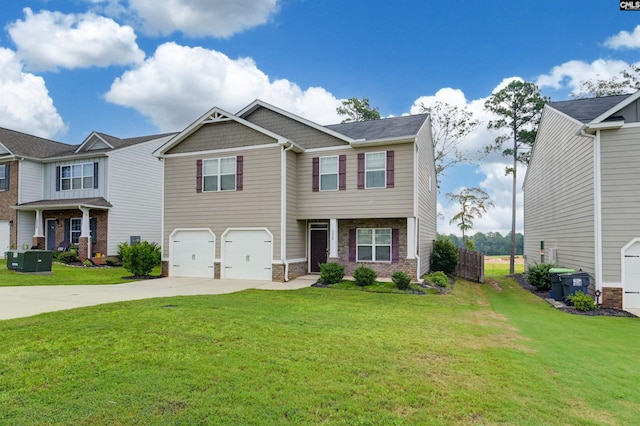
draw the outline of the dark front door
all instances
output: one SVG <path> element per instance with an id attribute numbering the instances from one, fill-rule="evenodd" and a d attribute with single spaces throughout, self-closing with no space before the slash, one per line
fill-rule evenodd
<path id="1" fill-rule="evenodd" d="M 327 244 L 328 236 L 327 238 L 328 233 L 326 229 L 312 229 L 310 234 L 311 244 L 311 252 L 310 257 L 311 259 L 310 272 L 320 272 L 320 263 L 327 263 L 327 251 L 328 247 Z"/>
<path id="2" fill-rule="evenodd" d="M 56 241 L 56 219 L 47 219 L 46 224 L 46 250 L 55 250 L 57 242 Z"/>

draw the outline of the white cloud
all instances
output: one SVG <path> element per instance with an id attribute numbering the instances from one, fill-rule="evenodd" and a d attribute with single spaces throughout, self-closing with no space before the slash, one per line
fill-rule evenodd
<path id="1" fill-rule="evenodd" d="M 632 33 L 625 31 L 621 31 L 616 35 L 609 37 L 604 43 L 605 46 L 614 49 L 621 49 L 625 48 L 632 49 L 640 49 L 640 25 L 638 25 Z"/>
<path id="2" fill-rule="evenodd" d="M 243 31 L 267 23 L 278 10 L 278 0 L 160 0 L 89 0 L 93 3 L 99 5 L 99 10 L 119 17 L 126 18 L 139 22 L 144 32 L 150 35 L 168 35 L 178 30 L 188 36 L 196 37 L 211 36 L 221 38 L 226 38 Z"/>
<path id="3" fill-rule="evenodd" d="M 608 80 L 614 77 L 619 77 L 621 71 L 629 68 L 629 64 L 621 60 L 614 60 L 598 59 L 589 64 L 585 62 L 577 60 L 569 61 L 557 66 L 553 67 L 550 73 L 541 75 L 537 78 L 536 83 L 541 89 L 545 88 L 549 88 L 558 90 L 563 89 L 568 89 L 573 90 L 579 87 L 582 81 Z"/>
<path id="4" fill-rule="evenodd" d="M 114 82 L 105 97 L 108 102 L 135 109 L 152 120 L 156 126 L 164 131 L 179 130 L 216 105 L 234 114 L 257 98 L 293 113 L 322 124 L 340 122 L 335 110 L 341 102 L 323 88 L 313 87 L 303 90 L 296 84 L 284 79 L 272 81 L 250 58 L 231 59 L 220 52 L 199 47 L 187 47 L 171 42 L 159 46 L 154 55 L 136 68 L 126 72 Z"/>
<path id="5" fill-rule="evenodd" d="M 30 70 L 56 70 L 60 68 L 85 68 L 95 66 L 104 67 L 117 64 L 121 65 L 141 62 L 145 56 L 136 43 L 136 35 L 130 26 L 122 26 L 112 20 L 92 13 L 75 15 L 56 12 L 44 11 L 34 14 L 30 8 L 24 8 L 25 18 L 11 24 L 6 28 L 17 47 L 18 54 Z"/>
<path id="6" fill-rule="evenodd" d="M 0 48 L 0 100 L 0 126 L 38 136 L 48 138 L 52 138 L 65 132 L 66 127 L 62 119 L 56 110 L 46 88 L 44 79 L 29 73 L 25 73 L 21 64 L 12 50 Z"/>

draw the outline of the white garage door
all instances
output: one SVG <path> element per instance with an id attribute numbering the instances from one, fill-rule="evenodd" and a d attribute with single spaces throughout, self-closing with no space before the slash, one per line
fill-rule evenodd
<path id="1" fill-rule="evenodd" d="M 624 277 L 624 281 L 623 308 L 640 308 L 640 242 L 635 242 L 624 251 L 624 264 L 625 268 Z"/>
<path id="2" fill-rule="evenodd" d="M 258 230 L 232 230 L 225 233 L 223 237 L 223 277 L 233 279 L 272 280 L 272 236 L 268 231 L 260 229 Z"/>
<path id="3" fill-rule="evenodd" d="M 175 230 L 171 235 L 170 240 L 172 249 L 170 263 L 171 266 L 170 275 L 175 276 L 214 278 L 215 244 L 215 236 L 210 230 Z"/>
<path id="4" fill-rule="evenodd" d="M 9 221 L 0 221 L 0 258 L 4 258 L 5 254 L 10 248 L 10 230 Z"/>

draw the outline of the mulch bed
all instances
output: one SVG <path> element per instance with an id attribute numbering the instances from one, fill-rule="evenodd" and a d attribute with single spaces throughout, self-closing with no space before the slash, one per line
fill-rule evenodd
<path id="1" fill-rule="evenodd" d="M 571 314 L 590 316 L 605 316 L 628 317 L 635 317 L 635 315 L 625 311 L 616 309 L 599 307 L 598 309 L 591 311 L 580 311 L 575 308 L 570 306 L 558 308 L 558 309 Z M 521 285 L 524 289 L 529 291 L 539 297 L 546 299 L 550 298 L 550 294 L 549 291 L 539 291 L 527 282 L 523 274 L 515 274 L 508 277 L 512 278 Z"/>

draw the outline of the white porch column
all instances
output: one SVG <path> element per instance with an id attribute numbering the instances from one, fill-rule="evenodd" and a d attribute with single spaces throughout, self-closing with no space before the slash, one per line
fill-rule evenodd
<path id="1" fill-rule="evenodd" d="M 415 259 L 417 254 L 416 237 L 416 219 L 410 216 L 407 220 L 407 259 Z"/>
<path id="2" fill-rule="evenodd" d="M 34 237 L 44 237 L 43 226 L 43 219 L 42 210 L 36 210 L 36 217 L 35 222 Z"/>
<path id="3" fill-rule="evenodd" d="M 87 247 L 86 258 L 91 258 L 92 250 L 91 244 L 90 225 L 90 215 L 89 217 L 90 209 L 82 206 L 78 206 L 83 215 L 81 221 L 81 231 L 80 238 L 86 238 L 87 242 Z"/>
<path id="4" fill-rule="evenodd" d="M 329 236 L 330 240 L 329 249 L 329 258 L 338 258 L 338 223 L 337 219 L 330 219 L 329 230 Z"/>

